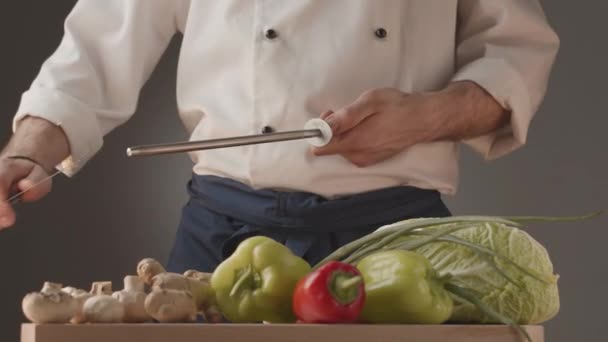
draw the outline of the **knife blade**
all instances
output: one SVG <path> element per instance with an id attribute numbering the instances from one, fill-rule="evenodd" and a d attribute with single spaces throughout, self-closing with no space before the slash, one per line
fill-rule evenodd
<path id="1" fill-rule="evenodd" d="M 248 145 L 303 139 L 307 139 L 313 146 L 322 146 L 326 144 L 331 140 L 332 134 L 332 130 L 326 122 L 320 119 L 312 119 L 307 122 L 302 130 L 297 130 L 253 135 L 194 141 L 189 141 L 165 144 L 158 144 L 135 146 L 127 148 L 126 154 L 130 157 L 155 155 L 196 151 Z"/>
<path id="2" fill-rule="evenodd" d="M 55 172 L 39 181 L 35 183 L 31 186 L 17 193 L 10 196 L 6 201 L 7 202 L 11 204 L 15 204 L 19 202 L 24 194 L 34 188 L 50 180 L 56 176 L 57 175 L 61 173 L 61 170 L 60 170 L 55 171 Z"/>

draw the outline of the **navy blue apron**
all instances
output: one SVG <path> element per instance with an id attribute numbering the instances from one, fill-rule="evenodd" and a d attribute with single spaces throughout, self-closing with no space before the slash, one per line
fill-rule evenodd
<path id="1" fill-rule="evenodd" d="M 190 197 L 184 208 L 167 265 L 167 271 L 181 273 L 189 269 L 210 272 L 234 251 L 240 242 L 249 237 L 257 235 L 268 236 L 282 243 L 313 265 L 341 246 L 372 232 L 381 226 L 406 219 L 420 217 L 443 217 L 451 215 L 437 191 L 405 186 L 387 188 L 335 199 L 328 199 L 315 194 L 303 192 L 285 192 L 270 190 L 255 190 L 241 183 L 222 177 L 193 175 L 187 186 Z"/>

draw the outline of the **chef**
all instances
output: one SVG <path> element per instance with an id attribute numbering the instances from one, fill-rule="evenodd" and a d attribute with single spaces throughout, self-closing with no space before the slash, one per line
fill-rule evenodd
<path id="1" fill-rule="evenodd" d="M 497 159 L 525 145 L 528 128 L 544 97 L 559 43 L 537 0 L 336 0 L 328 1 L 226 0 L 222 1 L 174 0 L 79 0 L 65 21 L 64 37 L 24 94 L 13 120 L 13 135 L 0 158 L 0 225 L 5 228 L 14 225 L 17 217 L 6 199 L 13 192 L 26 189 L 57 170 L 71 178 L 101 149 L 104 136 L 127 121 L 136 110 L 139 93 L 174 35 L 183 34 L 177 74 L 177 110 L 192 141 L 300 129 L 310 119 L 321 118 L 331 126 L 334 138 L 324 147 L 314 147 L 302 140 L 190 152 L 194 170 L 187 186 L 189 201 L 185 204 L 167 265 L 170 271 L 181 272 L 191 268 L 211 272 L 245 238 L 256 235 L 273 237 L 313 264 L 333 250 L 384 225 L 409 218 L 451 215 L 440 197 L 457 192 L 459 145 L 468 145 L 486 159 Z M 23 202 L 39 200 L 52 189 L 48 181 L 23 194 Z"/>

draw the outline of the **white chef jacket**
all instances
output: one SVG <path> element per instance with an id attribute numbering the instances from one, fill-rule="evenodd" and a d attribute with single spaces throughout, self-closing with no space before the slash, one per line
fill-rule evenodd
<path id="1" fill-rule="evenodd" d="M 305 122 L 327 110 L 336 110 L 352 102 L 367 89 L 393 87 L 405 92 L 439 90 L 452 81 L 471 80 L 480 85 L 511 113 L 510 123 L 502 129 L 465 142 L 488 159 L 498 158 L 525 144 L 528 126 L 545 93 L 550 71 L 559 46 L 559 39 L 548 23 L 537 0 L 303 0 L 299 1 L 271 0 L 80 0 L 65 21 L 65 34 L 57 50 L 45 61 L 30 88 L 24 92 L 12 126 L 14 130 L 25 115 L 41 117 L 62 126 L 68 138 L 72 155 L 60 166 L 68 176 L 75 174 L 101 147 L 105 135 L 128 120 L 136 109 L 139 93 L 174 35 L 183 34 L 177 77 L 177 111 L 192 140 L 259 134 L 266 126 L 276 131 L 302 129 Z M 457 188 L 459 142 L 435 142 L 416 145 L 383 162 L 361 169 L 340 156 L 313 157 L 305 140 L 191 152 L 194 173 L 227 177 L 255 187 L 311 192 L 332 198 L 391 186 L 408 185 L 454 194 Z"/>

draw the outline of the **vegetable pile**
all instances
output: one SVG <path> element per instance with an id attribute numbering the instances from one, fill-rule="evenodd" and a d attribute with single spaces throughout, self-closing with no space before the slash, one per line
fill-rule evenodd
<path id="1" fill-rule="evenodd" d="M 137 265 L 137 276 L 126 276 L 124 280 L 125 290 L 112 293 L 110 282 L 95 282 L 89 292 L 50 282 L 45 283 L 41 291 L 27 294 L 22 301 L 23 312 L 30 321 L 38 323 L 83 323 L 192 322 L 199 318 L 211 323 L 227 321 L 245 323 L 392 323 L 396 324 L 495 323 L 511 325 L 527 337 L 520 325 L 542 323 L 553 318 L 559 312 L 560 304 L 556 275 L 547 250 L 522 229 L 524 223 L 540 221 L 573 221 L 597 216 L 599 212 L 587 216 L 558 218 L 528 217 L 459 216 L 444 218 L 427 218 L 406 220 L 382 227 L 370 234 L 343 246 L 312 267 L 303 259 L 295 255 L 285 246 L 267 237 L 255 236 L 242 241 L 233 254 L 219 265 L 212 274 L 191 270 L 182 275 L 168 272 L 154 259 L 144 259 Z"/>
<path id="2" fill-rule="evenodd" d="M 216 323 L 221 322 L 223 318 L 216 302 L 216 296 L 209 283 L 211 274 L 190 270 L 182 274 L 166 272 L 162 265 L 154 259 L 147 258 L 140 261 L 137 267 L 137 275 L 128 275 L 124 277 L 124 290 L 112 292 L 112 282 L 106 281 L 93 282 L 90 292 L 69 286 L 65 287 L 58 283 L 45 282 L 40 292 L 33 292 L 26 294 L 22 301 L 22 310 L 27 319 L 35 323 L 140 323 L 154 321 L 166 323 L 177 322 L 193 322 L 200 314 L 207 322 Z"/>

